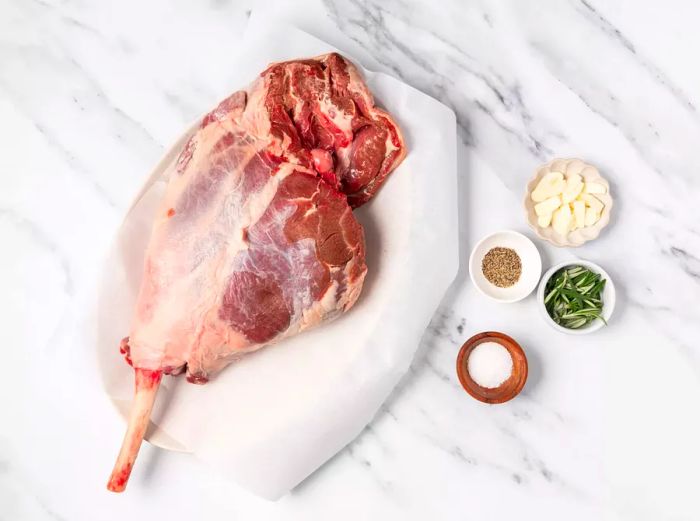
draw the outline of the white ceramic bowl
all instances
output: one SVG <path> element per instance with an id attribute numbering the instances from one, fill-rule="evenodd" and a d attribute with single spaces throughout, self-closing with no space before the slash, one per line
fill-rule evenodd
<path id="1" fill-rule="evenodd" d="M 602 177 L 597 168 L 578 159 L 555 159 L 539 167 L 535 175 L 528 183 L 524 203 L 524 207 L 527 215 L 528 223 L 538 237 L 560 247 L 577 247 L 582 245 L 586 242 L 597 238 L 601 232 L 609 223 L 611 210 L 613 206 L 613 202 L 608 181 Z M 604 194 L 594 194 L 604 205 L 600 220 L 593 225 L 575 230 L 564 236 L 557 233 L 551 226 L 544 228 L 539 226 L 534 207 L 536 203 L 531 200 L 531 194 L 544 175 L 553 171 L 565 173 L 567 175 L 580 174 L 585 182 L 593 182 L 604 185 L 608 191 Z"/>
<path id="2" fill-rule="evenodd" d="M 481 293 L 497 301 L 507 303 L 519 301 L 527 296 L 534 290 L 541 275 L 542 265 L 540 254 L 533 242 L 522 234 L 514 231 L 506 230 L 488 235 L 479 241 L 472 251 L 469 260 L 469 269 L 471 280 Z M 516 251 L 521 260 L 522 268 L 521 276 L 516 284 L 507 288 L 500 288 L 490 283 L 482 273 L 482 261 L 487 252 L 494 247 L 510 248 Z"/>
<path id="3" fill-rule="evenodd" d="M 565 267 L 578 265 L 583 266 L 601 275 L 606 281 L 602 296 L 603 300 L 603 316 L 606 322 L 609 322 L 614 310 L 616 301 L 616 294 L 615 287 L 611 278 L 608 273 L 595 263 L 583 260 L 572 260 L 555 265 L 545 272 L 538 287 L 537 295 L 538 307 L 543 318 L 548 323 L 555 329 L 561 332 L 573 335 L 582 335 L 591 333 L 598 330 L 606 324 L 601 320 L 595 320 L 586 326 L 579 329 L 572 329 L 566 328 L 555 323 L 548 313 L 544 304 L 545 292 L 545 288 L 548 281 L 556 272 Z"/>

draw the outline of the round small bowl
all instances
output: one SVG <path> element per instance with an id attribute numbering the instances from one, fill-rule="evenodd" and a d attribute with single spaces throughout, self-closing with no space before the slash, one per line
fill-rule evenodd
<path id="1" fill-rule="evenodd" d="M 499 302 L 510 303 L 521 300 L 530 294 L 536 287 L 541 274 L 542 266 L 540 254 L 533 242 L 523 234 L 509 230 L 494 233 L 481 239 L 472 250 L 469 261 L 470 278 L 478 290 L 483 294 Z M 487 252 L 494 247 L 510 248 L 516 251 L 521 260 L 522 270 L 520 278 L 516 284 L 507 288 L 501 288 L 492 284 L 487 280 L 482 271 L 482 261 Z"/>
<path id="2" fill-rule="evenodd" d="M 555 159 L 538 168 L 534 176 L 528 183 L 524 202 L 524 206 L 527 217 L 528 223 L 539 238 L 547 241 L 559 247 L 578 247 L 589 241 L 598 237 L 601 232 L 609 223 L 611 210 L 613 206 L 613 202 L 608 181 L 602 177 L 597 168 L 579 159 Z M 560 172 L 566 175 L 579 174 L 585 182 L 593 182 L 604 185 L 607 190 L 605 194 L 594 194 L 604 205 L 599 221 L 591 226 L 577 229 L 564 236 L 557 233 L 551 226 L 544 228 L 539 226 L 534 207 L 536 203 L 531 199 L 531 195 L 543 176 L 551 172 Z"/>
<path id="3" fill-rule="evenodd" d="M 517 396 L 524 387 L 528 374 L 528 365 L 526 356 L 520 345 L 513 339 L 507 335 L 497 332 L 484 332 L 473 336 L 464 343 L 457 356 L 456 367 L 458 377 L 461 384 L 468 394 L 483 403 L 496 404 L 507 402 Z M 480 344 L 485 342 L 495 342 L 505 347 L 508 351 L 513 361 L 513 370 L 510 377 L 497 388 L 486 388 L 481 386 L 474 381 L 468 371 L 468 359 L 473 349 Z"/>
<path id="4" fill-rule="evenodd" d="M 600 329 L 606 324 L 601 320 L 595 320 L 586 326 L 579 329 L 569 329 L 555 323 L 548 313 L 544 304 L 545 290 L 548 281 L 556 272 L 565 267 L 578 265 L 583 266 L 601 275 L 606 281 L 602 296 L 603 302 L 603 317 L 608 324 L 615 308 L 616 300 L 616 292 L 612 279 L 606 271 L 598 265 L 592 262 L 583 260 L 574 260 L 561 263 L 554 266 L 547 270 L 543 276 L 538 287 L 537 294 L 538 307 L 543 318 L 548 323 L 555 329 L 561 332 L 572 335 L 583 335 L 591 333 Z"/>

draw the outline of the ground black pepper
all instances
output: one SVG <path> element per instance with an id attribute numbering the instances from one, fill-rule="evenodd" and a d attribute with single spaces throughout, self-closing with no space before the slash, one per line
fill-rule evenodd
<path id="1" fill-rule="evenodd" d="M 495 247 L 487 252 L 482 261 L 482 272 L 488 281 L 498 287 L 505 288 L 512 286 L 519 280 L 522 270 L 521 260 L 517 253 L 512 248 Z"/>

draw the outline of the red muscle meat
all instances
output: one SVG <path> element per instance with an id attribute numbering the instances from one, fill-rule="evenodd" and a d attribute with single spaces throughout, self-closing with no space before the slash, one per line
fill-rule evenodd
<path id="1" fill-rule="evenodd" d="M 143 437 L 162 375 L 186 372 L 188 381 L 203 384 L 216 372 L 245 354 L 332 319 L 349 309 L 359 296 L 366 271 L 363 230 L 351 210 L 369 200 L 406 153 L 399 129 L 389 115 L 374 106 L 373 98 L 353 65 L 336 53 L 315 58 L 273 64 L 245 91 L 236 92 L 205 116 L 168 172 L 168 186 L 155 219 L 145 259 L 143 279 L 129 336 L 119 346 L 135 369 L 135 397 L 124 442 L 107 487 L 114 492 L 124 490 Z"/>

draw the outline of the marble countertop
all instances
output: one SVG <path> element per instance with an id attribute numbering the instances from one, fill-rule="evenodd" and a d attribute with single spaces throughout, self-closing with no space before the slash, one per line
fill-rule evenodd
<path id="1" fill-rule="evenodd" d="M 528 519 L 683 520 L 700 519 L 696 494 L 700 464 L 700 346 L 700 223 L 695 208 L 700 200 L 700 68 L 695 66 L 700 8 L 694 2 L 573 1 L 565 2 L 471 1 L 467 2 L 335 1 L 278 4 L 277 9 L 303 21 L 305 12 L 323 9 L 342 31 L 397 77 L 444 102 L 457 112 L 459 141 L 460 248 L 463 268 L 430 325 L 411 370 L 361 436 L 282 500 L 268 503 L 221 479 L 189 457 L 144 446 L 140 459 L 142 467 L 126 495 L 109 495 L 104 486 L 123 427 L 89 375 L 64 374 L 47 379 L 41 367 L 79 355 L 60 341 L 73 326 L 71 316 L 82 282 L 93 273 L 144 175 L 187 124 L 231 90 L 226 71 L 254 3 L 221 0 L 90 3 L 73 0 L 11 0 L 0 3 L 0 215 L 3 370 L 0 382 L 0 519 L 22 520 L 201 519 Z M 533 296 L 518 304 L 500 305 L 488 301 L 469 283 L 465 260 L 476 241 L 490 231 L 508 227 L 528 233 L 520 201 L 534 167 L 554 157 L 580 157 L 599 166 L 617 197 L 612 224 L 599 239 L 576 250 L 556 249 L 538 242 L 546 266 L 577 257 L 599 262 L 615 278 L 619 304 L 610 326 L 593 335 L 573 338 L 553 331 L 539 317 Z M 482 330 L 502 330 L 518 339 L 528 354 L 532 372 L 523 394 L 508 404 L 487 407 L 467 397 L 454 374 L 454 359 L 463 340 Z"/>

